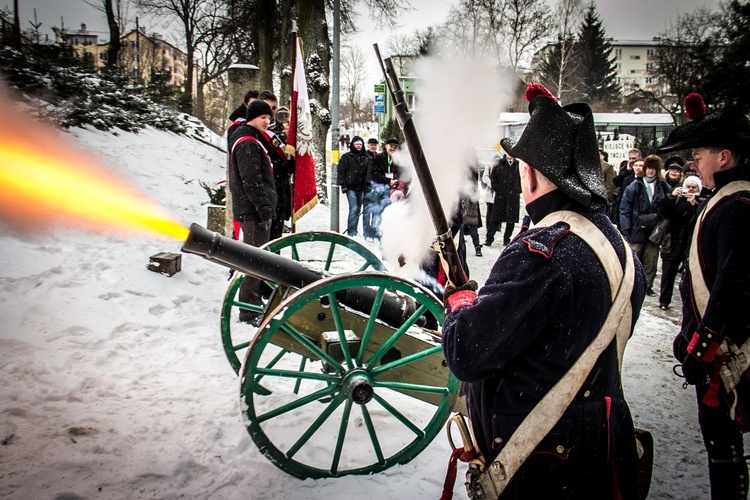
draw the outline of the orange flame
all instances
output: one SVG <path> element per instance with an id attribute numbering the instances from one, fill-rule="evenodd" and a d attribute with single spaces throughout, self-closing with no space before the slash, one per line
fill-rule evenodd
<path id="1" fill-rule="evenodd" d="M 41 123 L 29 123 L 29 119 L 14 109 L 12 104 L 5 99 L 0 102 L 0 218 L 20 227 L 45 225 L 55 222 L 71 223 L 102 231 L 121 233 L 126 231 L 143 234 L 158 235 L 185 240 L 189 230 L 177 222 L 163 209 L 133 190 L 124 185 L 122 181 L 104 170 L 90 157 L 73 148 L 54 128 Z"/>

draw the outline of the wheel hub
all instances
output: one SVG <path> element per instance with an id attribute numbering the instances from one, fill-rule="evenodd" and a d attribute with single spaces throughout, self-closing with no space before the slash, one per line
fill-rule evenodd
<path id="1" fill-rule="evenodd" d="M 361 370 L 357 370 L 348 374 L 343 381 L 343 387 L 350 399 L 354 402 L 361 405 L 367 404 L 373 397 L 374 393 L 373 383 L 371 377 L 366 371 Z"/>

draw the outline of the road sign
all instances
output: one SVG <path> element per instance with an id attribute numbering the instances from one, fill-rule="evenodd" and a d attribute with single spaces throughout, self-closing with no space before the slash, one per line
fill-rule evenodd
<path id="1" fill-rule="evenodd" d="M 385 85 L 383 84 L 375 84 L 374 87 L 374 92 L 377 93 L 385 93 Z"/>
<path id="2" fill-rule="evenodd" d="M 374 99 L 375 102 L 378 103 L 384 103 L 385 99 L 385 96 L 382 94 L 375 94 Z"/>
<path id="3" fill-rule="evenodd" d="M 385 113 L 385 105 L 383 104 L 375 104 L 374 107 L 374 112 L 377 113 L 381 113 L 379 114 Z"/>

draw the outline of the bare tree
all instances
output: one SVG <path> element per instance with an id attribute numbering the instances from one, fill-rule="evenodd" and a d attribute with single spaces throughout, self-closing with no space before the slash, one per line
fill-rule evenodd
<path id="1" fill-rule="evenodd" d="M 559 100 L 563 100 L 563 95 L 566 90 L 565 83 L 569 78 L 578 68 L 577 59 L 573 58 L 574 50 L 574 31 L 576 27 L 580 22 L 583 16 L 584 8 L 583 0 L 561 0 L 557 7 L 555 17 L 558 21 L 558 40 L 560 56 L 559 69 L 557 73 L 556 86 L 553 90 Z"/>
<path id="2" fill-rule="evenodd" d="M 683 99 L 689 92 L 699 89 L 706 75 L 712 71 L 712 63 L 721 47 L 716 41 L 717 34 L 724 19 L 717 13 L 711 11 L 702 5 L 692 12 L 678 15 L 676 22 L 668 27 L 659 37 L 661 44 L 655 55 L 656 62 L 653 73 L 664 86 L 664 93 L 644 90 L 640 92 L 672 115 L 675 123 L 678 123 Z"/>
<path id="3" fill-rule="evenodd" d="M 522 75 L 521 66 L 529 66 L 531 56 L 544 42 L 548 36 L 548 27 L 554 24 L 550 10 L 545 0 L 505 0 L 503 12 L 502 25 L 508 30 L 504 32 L 505 43 L 509 66 L 515 70 L 517 74 Z"/>
<path id="4" fill-rule="evenodd" d="M 192 97 L 194 89 L 194 82 L 195 52 L 197 44 L 196 30 L 208 15 L 214 5 L 211 0 L 135 0 L 138 7 L 151 14 L 176 18 L 180 21 L 186 49 L 187 63 L 185 86 L 186 97 L 185 102 L 188 112 L 192 111 Z"/>
<path id="5" fill-rule="evenodd" d="M 367 107 L 369 103 L 365 96 L 366 91 L 365 87 L 367 80 L 367 58 L 361 48 L 354 46 L 345 49 L 341 61 L 341 96 L 343 101 L 341 105 L 342 116 L 349 127 L 353 127 L 357 124 L 370 120 L 372 113 Z"/>
<path id="6" fill-rule="evenodd" d="M 518 73 L 530 63 L 531 56 L 548 37 L 549 26 L 553 25 L 552 16 L 545 0 L 462 0 L 458 6 L 451 9 L 448 22 L 441 27 L 439 39 L 443 39 L 445 47 L 460 55 L 495 60 L 498 67 L 508 66 Z"/>

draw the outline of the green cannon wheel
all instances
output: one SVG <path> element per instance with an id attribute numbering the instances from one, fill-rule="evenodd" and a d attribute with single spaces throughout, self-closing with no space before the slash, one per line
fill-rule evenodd
<path id="1" fill-rule="evenodd" d="M 374 253 L 357 241 L 347 236 L 333 232 L 319 231 L 311 232 L 294 233 L 267 243 L 260 248 L 279 253 L 296 261 L 302 261 L 310 268 L 327 273 L 338 274 L 345 272 L 354 272 L 368 270 L 384 270 L 384 265 Z M 265 307 L 240 302 L 238 296 L 240 287 L 246 275 L 242 273 L 235 273 L 225 294 L 222 309 L 220 324 L 222 342 L 227 359 L 235 372 L 239 373 L 244 352 L 256 333 L 256 328 L 239 322 L 238 317 L 240 308 L 265 314 Z M 275 283 L 267 283 L 271 289 L 277 288 Z"/>
<path id="2" fill-rule="evenodd" d="M 421 452 L 441 430 L 456 402 L 458 382 L 446 367 L 438 331 L 418 325 L 443 323 L 442 304 L 432 293 L 418 284 L 390 274 L 367 272 L 330 277 L 307 286 L 287 298 L 267 316 L 247 351 L 241 374 L 241 400 L 249 433 L 261 452 L 283 471 L 300 478 L 321 478 L 380 472 L 394 465 L 408 462 Z M 370 288 L 372 307 L 366 312 L 353 311 L 339 300 L 349 289 Z M 397 329 L 378 320 L 379 313 L 395 299 L 407 304 L 405 318 Z"/>

